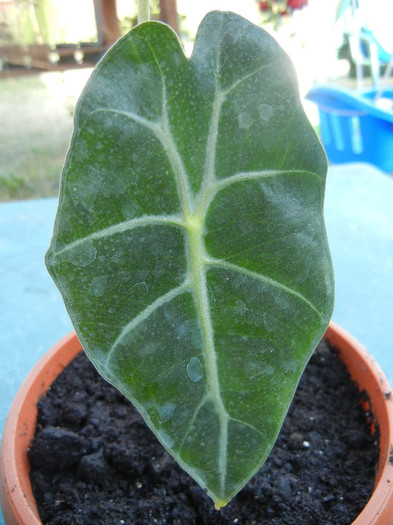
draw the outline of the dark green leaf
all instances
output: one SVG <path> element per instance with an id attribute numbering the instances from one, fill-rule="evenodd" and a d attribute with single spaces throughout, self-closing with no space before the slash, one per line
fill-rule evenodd
<path id="1" fill-rule="evenodd" d="M 333 278 L 323 219 L 323 201 L 326 171 L 326 157 L 302 110 L 291 61 L 267 33 L 234 14 L 212 12 L 201 23 L 192 57 L 187 60 L 172 29 L 152 21 L 138 26 L 116 43 L 96 68 L 77 106 L 73 138 L 64 169 L 59 207 L 52 244 L 47 255 L 47 265 L 58 286 L 86 352 L 102 375 L 132 400 L 165 447 L 220 506 L 226 504 L 261 466 L 272 448 L 305 365 L 326 328 L 332 311 Z"/>

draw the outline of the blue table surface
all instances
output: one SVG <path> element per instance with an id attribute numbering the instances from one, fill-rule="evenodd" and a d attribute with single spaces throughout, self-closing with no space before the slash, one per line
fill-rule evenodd
<path id="1" fill-rule="evenodd" d="M 336 279 L 336 299 L 333 319 L 350 332 L 366 347 L 379 363 L 389 380 L 393 384 L 392 344 L 390 331 L 393 327 L 393 179 L 373 167 L 365 164 L 348 164 L 331 167 L 328 174 L 325 207 L 326 221 Z M 15 394 L 29 371 L 42 355 L 58 340 L 72 329 L 68 316 L 59 293 L 45 269 L 44 256 L 50 241 L 57 204 L 57 198 L 0 204 L 0 345 L 1 353 L 0 382 L 0 434 L 3 429 L 6 417 Z M 0 515 L 0 525 L 5 523 Z"/>

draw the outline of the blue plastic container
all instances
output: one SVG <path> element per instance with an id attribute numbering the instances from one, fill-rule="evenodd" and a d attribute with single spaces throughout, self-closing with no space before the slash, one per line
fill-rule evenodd
<path id="1" fill-rule="evenodd" d="M 378 93 L 378 100 L 376 100 L 377 90 L 375 89 L 359 92 L 351 91 L 340 87 L 328 86 L 319 86 L 310 90 L 306 98 L 318 105 L 320 119 L 321 139 L 329 161 L 333 163 L 366 162 L 375 165 L 383 171 L 389 173 L 393 172 L 393 108 L 393 89 L 384 89 L 382 93 Z"/>

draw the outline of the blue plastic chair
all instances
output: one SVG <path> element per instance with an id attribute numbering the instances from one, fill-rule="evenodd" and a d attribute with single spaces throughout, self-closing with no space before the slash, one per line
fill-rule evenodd
<path id="1" fill-rule="evenodd" d="M 387 173 L 393 172 L 393 109 L 383 109 L 378 102 L 384 102 L 393 107 L 393 88 L 379 91 L 375 88 L 370 90 L 359 92 L 351 91 L 341 87 L 325 85 L 312 88 L 305 97 L 318 106 L 320 122 L 321 139 L 329 161 L 338 164 L 352 162 L 366 162 L 376 166 Z"/>
<path id="2" fill-rule="evenodd" d="M 370 58 L 370 51 L 368 46 L 374 45 L 376 49 L 377 53 L 377 58 L 381 64 L 387 64 L 391 57 L 391 53 L 385 50 L 372 31 L 368 29 L 362 28 L 359 36 L 362 50 L 364 54 L 365 58 Z"/>

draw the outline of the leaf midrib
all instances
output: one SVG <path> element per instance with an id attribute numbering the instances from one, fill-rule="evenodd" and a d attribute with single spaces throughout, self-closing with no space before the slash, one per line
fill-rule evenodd
<path id="1" fill-rule="evenodd" d="M 190 286 L 192 290 L 195 304 L 201 327 L 205 367 L 207 378 L 207 389 L 210 396 L 214 401 L 218 415 L 220 427 L 220 440 L 221 444 L 218 462 L 218 468 L 220 475 L 220 487 L 222 499 L 225 492 L 225 486 L 228 436 L 228 415 L 221 397 L 216 354 L 214 344 L 214 334 L 211 320 L 209 300 L 207 292 L 206 273 L 204 262 L 204 255 L 205 251 L 203 239 L 204 223 L 206 208 L 200 205 L 196 210 L 196 200 L 193 196 L 190 188 L 188 176 L 171 131 L 168 112 L 165 79 L 161 66 L 151 45 L 148 44 L 161 76 L 162 88 L 162 100 L 161 131 L 157 135 L 167 152 L 176 180 L 182 213 L 188 237 L 186 256 L 190 278 Z M 205 202 L 204 193 L 215 178 L 215 152 L 218 133 L 218 125 L 223 99 L 218 98 L 218 88 L 214 98 L 212 115 L 209 128 L 205 159 L 205 171 L 203 177 L 201 192 L 201 202 Z"/>

